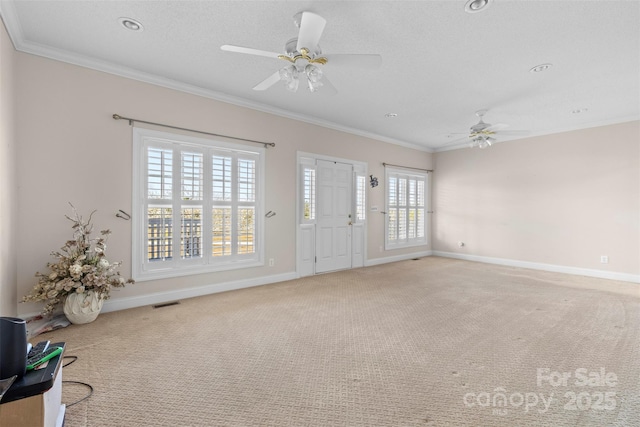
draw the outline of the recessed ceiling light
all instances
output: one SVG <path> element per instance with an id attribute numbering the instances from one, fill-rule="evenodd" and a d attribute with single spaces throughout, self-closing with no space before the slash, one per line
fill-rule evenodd
<path id="1" fill-rule="evenodd" d="M 143 27 L 141 23 L 131 18 L 122 17 L 124 18 L 118 18 L 118 20 L 122 26 L 123 25 L 126 29 L 133 31 L 143 31 Z"/>
<path id="2" fill-rule="evenodd" d="M 468 0 L 465 5 L 465 11 L 468 13 L 475 13 L 480 12 L 486 10 L 489 5 L 490 5 L 492 0 Z"/>
<path id="3" fill-rule="evenodd" d="M 390 118 L 394 118 L 398 116 L 398 114 L 396 113 L 387 113 L 386 112 L 385 117 Z"/>
<path id="4" fill-rule="evenodd" d="M 543 64 L 541 64 L 531 68 L 529 71 L 533 73 L 537 73 L 545 71 L 549 69 L 552 65 L 553 64 L 547 63 Z"/>

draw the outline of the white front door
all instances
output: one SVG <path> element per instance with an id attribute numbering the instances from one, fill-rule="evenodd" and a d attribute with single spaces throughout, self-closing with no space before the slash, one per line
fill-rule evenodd
<path id="1" fill-rule="evenodd" d="M 323 160 L 317 160 L 317 207 L 316 244 L 316 265 L 315 272 L 318 273 L 351 268 L 352 262 L 351 240 L 353 167 L 349 164 Z"/>

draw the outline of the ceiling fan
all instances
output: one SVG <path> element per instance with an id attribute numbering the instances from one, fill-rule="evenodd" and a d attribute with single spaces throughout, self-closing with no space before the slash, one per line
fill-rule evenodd
<path id="1" fill-rule="evenodd" d="M 487 148 L 497 141 L 498 135 L 520 135 L 528 133 L 528 131 L 512 130 L 503 130 L 509 126 L 505 124 L 497 124 L 493 125 L 489 123 L 484 122 L 483 117 L 489 110 L 484 109 L 482 110 L 478 110 L 475 114 L 479 117 L 479 122 L 471 127 L 465 137 L 452 141 L 448 144 L 452 144 L 464 141 L 470 139 L 470 147 L 477 147 L 481 149 Z M 449 135 L 456 135 L 454 133 Z"/>
<path id="2" fill-rule="evenodd" d="M 288 90 L 296 92 L 299 86 L 301 78 L 306 81 L 307 88 L 312 92 L 316 92 L 320 87 L 325 87 L 328 92 L 337 93 L 336 89 L 325 76 L 322 69 L 326 64 L 370 68 L 378 68 L 381 63 L 381 56 L 376 54 L 323 54 L 319 42 L 327 21 L 315 13 L 304 11 L 294 15 L 294 23 L 299 29 L 298 36 L 287 41 L 284 48 L 284 54 L 245 47 L 230 45 L 224 45 L 220 48 L 225 51 L 262 56 L 282 60 L 287 64 L 255 86 L 252 90 L 264 91 L 282 80 Z"/>

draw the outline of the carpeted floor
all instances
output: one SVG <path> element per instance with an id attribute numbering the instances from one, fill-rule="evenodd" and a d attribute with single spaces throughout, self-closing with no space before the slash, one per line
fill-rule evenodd
<path id="1" fill-rule="evenodd" d="M 148 307 L 103 314 L 92 324 L 73 326 L 33 338 L 67 342 L 66 354 L 78 356 L 78 360 L 64 369 L 63 379 L 87 382 L 96 390 L 90 398 L 68 408 L 65 426 L 592 426 L 640 426 L 640 285 L 433 257 L 316 276 L 293 281 L 184 300 L 178 305 L 155 309 Z M 81 398 L 87 390 L 80 385 L 63 384 L 63 403 L 69 404 Z"/>

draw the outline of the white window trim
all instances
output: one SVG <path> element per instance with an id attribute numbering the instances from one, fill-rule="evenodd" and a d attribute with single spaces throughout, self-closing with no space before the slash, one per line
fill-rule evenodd
<path id="1" fill-rule="evenodd" d="M 424 246 L 428 244 L 428 235 L 429 231 L 428 224 L 428 217 L 430 194 L 429 172 L 422 172 L 387 166 L 385 169 L 385 213 L 386 211 L 384 228 L 385 238 L 385 250 L 389 250 L 414 247 L 419 246 Z M 399 175 L 407 177 L 416 177 L 424 179 L 424 197 L 425 201 L 423 218 L 424 236 L 420 238 L 409 238 L 399 242 L 389 242 L 389 220 L 390 216 L 389 195 L 389 177 L 392 175 Z"/>
<path id="2" fill-rule="evenodd" d="M 216 140 L 169 133 L 134 127 L 133 132 L 133 171 L 132 212 L 132 277 L 137 281 L 153 280 L 252 267 L 264 266 L 264 243 L 265 151 L 265 147 L 253 147 Z M 194 260 L 179 260 L 162 268 L 147 268 L 147 235 L 145 202 L 146 198 L 145 178 L 146 174 L 146 148 L 150 142 L 159 145 L 174 145 L 189 146 L 197 150 L 226 150 L 237 153 L 249 153 L 256 156 L 256 199 L 254 255 L 245 259 L 238 258 L 229 260 L 216 259 L 215 262 L 207 263 Z M 207 229 L 203 234 L 203 239 L 210 237 L 212 233 Z M 206 200 L 198 203 L 204 205 L 210 203 Z M 209 250 L 204 246 L 203 251 Z M 208 189 L 211 185 L 204 185 Z M 193 203 L 186 201 L 187 205 Z"/>

